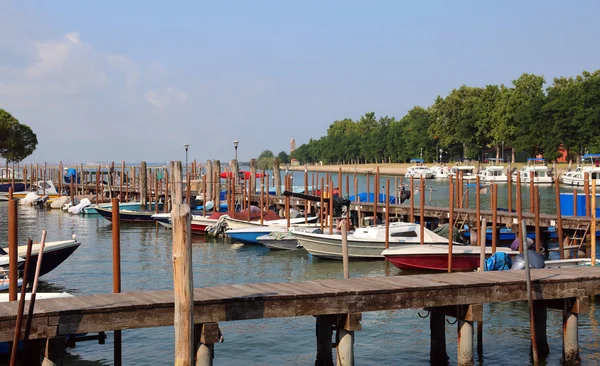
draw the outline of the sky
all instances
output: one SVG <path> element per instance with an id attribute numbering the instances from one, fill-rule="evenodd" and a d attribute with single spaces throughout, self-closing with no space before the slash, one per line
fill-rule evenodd
<path id="1" fill-rule="evenodd" d="M 357 119 L 368 112 L 400 118 L 415 105 L 426 107 L 460 85 L 509 84 L 524 72 L 544 75 L 548 84 L 556 76 L 572 76 L 600 68 L 600 48 L 596 46 L 600 35 L 600 1 L 434 1 L 323 0 L 269 1 L 162 1 L 0 0 L 0 106 L 32 129 L 38 136 L 38 148 L 25 162 L 120 162 L 185 160 L 184 144 L 189 144 L 188 160 L 234 159 L 233 140 L 239 140 L 238 159 L 245 162 L 266 150 L 289 152 L 291 137 L 295 139 L 297 146 L 325 135 L 330 123 L 345 118 Z"/>

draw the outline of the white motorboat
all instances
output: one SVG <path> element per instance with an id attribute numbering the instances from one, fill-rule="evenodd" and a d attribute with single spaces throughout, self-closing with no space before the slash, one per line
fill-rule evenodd
<path id="1" fill-rule="evenodd" d="M 582 165 L 577 167 L 574 171 L 568 172 L 560 176 L 560 179 L 563 184 L 582 187 L 584 183 L 585 174 L 588 173 L 588 182 L 591 186 L 592 180 L 596 180 L 596 184 L 600 184 L 600 162 L 600 154 L 585 154 L 582 158 Z"/>
<path id="2" fill-rule="evenodd" d="M 386 229 L 385 225 L 378 225 L 378 226 L 359 228 L 347 234 L 348 250 L 348 257 L 358 259 L 384 259 L 382 253 L 385 249 L 385 239 Z M 296 229 L 292 229 L 292 233 L 297 239 L 299 244 L 303 246 L 312 256 L 338 259 L 342 259 L 342 237 L 340 233 L 329 234 L 319 233 L 311 233 Z M 420 225 L 412 223 L 397 222 L 389 224 L 389 248 L 401 245 L 410 244 L 420 244 Z M 424 242 L 430 244 L 447 244 L 449 240 L 425 228 L 424 229 Z"/>
<path id="3" fill-rule="evenodd" d="M 486 167 L 479 172 L 480 181 L 485 182 L 508 182 L 508 177 L 505 172 L 505 168 L 503 166 L 491 165 Z"/>
<path id="4" fill-rule="evenodd" d="M 408 177 L 421 178 L 429 179 L 433 177 L 433 175 L 429 168 L 425 166 L 419 165 L 414 166 L 408 167 L 404 177 Z"/>
<path id="5" fill-rule="evenodd" d="M 433 166 L 428 169 L 432 172 L 433 178 L 438 179 L 448 178 L 448 174 L 450 173 L 450 168 L 446 166 Z"/>
<path id="6" fill-rule="evenodd" d="M 227 227 L 231 229 L 237 229 L 244 228 L 252 226 L 261 226 L 260 220 L 252 220 L 250 221 L 238 219 L 228 216 L 225 218 L 227 225 Z M 283 219 L 271 220 L 263 220 L 263 226 L 272 226 L 270 225 L 279 226 L 283 226 L 287 225 L 287 219 Z M 299 217 L 297 218 L 290 218 L 290 225 L 305 224 L 305 217 Z M 310 216 L 306 221 L 308 223 L 313 223 L 319 218 L 315 216 Z"/>
<path id="7" fill-rule="evenodd" d="M 448 174 L 449 177 L 451 177 L 455 178 L 460 174 L 464 180 L 475 180 L 477 175 L 476 172 L 476 168 L 475 166 L 465 165 L 457 165 L 453 166 Z"/>
<path id="8" fill-rule="evenodd" d="M 533 175 L 533 184 L 553 184 L 552 170 L 543 163 L 546 161 L 542 158 L 528 158 L 528 165 L 513 173 L 512 176 L 512 180 L 515 182 L 519 174 L 521 183 L 530 183 Z"/>

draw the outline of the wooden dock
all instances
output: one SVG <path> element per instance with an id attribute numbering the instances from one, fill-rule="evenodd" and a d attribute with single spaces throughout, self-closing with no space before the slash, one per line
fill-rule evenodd
<path id="1" fill-rule="evenodd" d="M 440 308 L 459 305 L 522 301 L 527 301 L 525 271 L 502 271 L 498 272 L 479 272 L 360 278 L 344 280 L 324 280 L 290 283 L 277 283 L 232 285 L 194 289 L 194 324 L 204 324 L 253 319 L 304 316 L 318 316 L 413 308 Z M 154 291 L 96 295 L 57 299 L 37 300 L 30 338 L 53 338 L 75 333 L 97 332 L 126 329 L 156 327 L 174 325 L 174 291 Z M 596 267 L 531 270 L 533 298 L 537 304 L 564 299 L 574 301 L 600 293 L 600 268 Z M 0 304 L 0 341 L 12 341 L 17 311 L 17 302 Z"/>

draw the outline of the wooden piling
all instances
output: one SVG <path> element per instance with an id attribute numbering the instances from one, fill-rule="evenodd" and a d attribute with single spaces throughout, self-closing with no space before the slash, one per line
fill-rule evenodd
<path id="1" fill-rule="evenodd" d="M 140 195 L 141 193 L 140 208 L 143 210 L 147 210 L 147 186 L 148 188 L 147 181 L 147 169 L 146 162 L 142 160 L 140 168 Z"/>
<path id="2" fill-rule="evenodd" d="M 534 179 L 534 172 L 532 171 L 530 171 L 530 180 L 529 184 L 530 192 L 530 213 L 534 213 L 535 211 L 535 191 L 534 186 L 535 188 Z"/>
<path id="3" fill-rule="evenodd" d="M 536 252 L 540 253 L 541 245 L 541 232 L 540 221 L 539 190 L 538 186 L 534 186 L 534 193 L 533 197 L 534 207 L 534 214 L 535 236 L 535 242 Z"/>
<path id="4" fill-rule="evenodd" d="M 589 175 L 586 171 L 584 174 L 584 180 L 583 184 L 584 184 L 585 205 L 585 215 L 590 218 L 590 198 Z"/>
<path id="5" fill-rule="evenodd" d="M 454 220 L 453 215 L 454 217 L 454 196 L 453 191 L 454 193 L 453 181 L 452 177 L 449 177 L 449 193 L 450 191 L 449 200 L 449 228 L 448 251 L 448 273 L 452 272 L 452 265 L 453 243 L 453 238 Z"/>
<path id="6" fill-rule="evenodd" d="M 425 219 L 424 213 L 425 199 L 425 181 L 423 175 L 421 175 L 420 178 L 420 244 L 424 246 L 424 239 Z"/>
<path id="7" fill-rule="evenodd" d="M 332 347 L 332 323 L 329 315 L 316 315 L 316 326 L 317 350 L 316 357 L 315 366 L 333 366 Z"/>
<path id="8" fill-rule="evenodd" d="M 116 198 L 112 198 L 112 237 L 113 259 L 113 293 L 121 293 L 121 274 L 120 251 L 120 228 L 119 205 L 119 200 Z M 122 365 L 122 360 L 121 335 L 121 330 L 114 330 L 114 365 Z"/>
<path id="9" fill-rule="evenodd" d="M 264 210 L 265 212 L 264 205 L 264 193 L 265 173 L 263 168 L 263 170 L 261 179 L 260 194 L 259 200 L 260 210 L 260 223 L 261 227 L 263 225 L 264 215 Z"/>
<path id="10" fill-rule="evenodd" d="M 250 174 L 249 187 L 249 191 L 248 195 L 249 197 L 248 201 L 250 202 L 250 197 L 256 194 L 256 165 L 256 159 L 251 159 L 250 162 Z"/>
<path id="11" fill-rule="evenodd" d="M 476 230 L 477 235 L 475 236 L 476 240 L 478 239 L 480 235 L 481 211 L 481 206 L 480 177 L 478 174 L 476 177 L 476 184 L 475 188 L 476 198 L 476 222 L 474 226 Z M 471 243 L 472 246 L 475 243 Z"/>
<path id="12" fill-rule="evenodd" d="M 333 196 L 333 181 L 330 180 L 329 185 L 329 203 L 328 207 L 329 219 L 329 235 L 333 234 L 333 219 L 334 215 Z"/>
<path id="13" fill-rule="evenodd" d="M 193 366 L 195 352 L 194 343 L 193 300 L 193 280 L 191 234 L 191 218 L 189 205 L 182 204 L 182 168 L 181 161 L 170 163 L 172 174 L 172 188 L 171 195 L 173 202 L 173 208 L 171 212 L 173 227 L 173 261 L 174 301 L 175 309 L 174 313 L 175 345 L 175 365 L 182 366 Z"/>
<path id="14" fill-rule="evenodd" d="M 273 168 L 274 182 L 276 195 L 279 197 L 282 194 L 281 189 L 281 184 L 280 165 L 280 161 L 278 157 L 273 158 Z"/>
<path id="15" fill-rule="evenodd" d="M 573 191 L 573 216 L 578 216 L 577 209 L 578 204 L 577 206 L 578 197 L 578 193 L 576 188 L 574 188 Z"/>
<path id="16" fill-rule="evenodd" d="M 463 319 L 461 316 L 457 320 L 457 324 L 458 334 L 457 338 L 458 342 L 458 366 L 474 366 L 473 339 L 473 321 Z"/>
<path id="17" fill-rule="evenodd" d="M 483 272 L 485 268 L 485 256 L 486 240 L 487 220 L 484 218 L 481 222 L 481 226 L 479 232 L 479 236 L 480 258 L 480 262 L 479 271 Z"/>
<path id="18" fill-rule="evenodd" d="M 512 212 L 512 205 L 513 207 L 512 200 L 513 202 L 512 195 L 512 175 L 509 168 L 507 172 L 508 200 L 508 207 L 507 207 L 509 212 Z"/>
<path id="19" fill-rule="evenodd" d="M 495 253 L 498 239 L 497 215 L 498 206 L 497 205 L 498 185 L 493 183 L 492 190 L 491 204 L 492 210 L 492 253 Z"/>
<path id="20" fill-rule="evenodd" d="M 595 267 L 596 261 L 596 228 L 597 224 L 596 201 L 596 179 L 595 176 L 592 180 L 591 189 L 591 224 L 590 228 L 591 236 L 590 234 L 591 256 L 591 265 Z"/>
<path id="21" fill-rule="evenodd" d="M 528 257 L 529 249 L 527 245 L 524 248 L 525 273 L 526 281 L 526 288 L 528 300 L 529 315 L 530 325 L 530 330 L 532 350 L 532 356 L 533 364 L 536 365 L 538 364 L 539 358 L 537 347 L 537 338 L 536 333 L 535 320 L 532 291 L 531 287 L 530 268 Z M 525 222 L 523 219 L 521 222 L 522 229 L 520 235 L 521 243 L 527 243 L 527 233 L 525 227 Z"/>
<path id="22" fill-rule="evenodd" d="M 336 365 L 341 366 L 354 366 L 354 331 L 346 329 L 338 324 L 336 335 L 336 339 L 337 361 Z"/>
<path id="23" fill-rule="evenodd" d="M 344 217 L 341 222 L 341 226 L 342 248 L 343 270 L 344 279 L 349 279 L 349 268 L 348 245 L 347 236 L 348 234 L 347 221 Z"/>
<path id="24" fill-rule="evenodd" d="M 213 190 L 213 184 L 212 186 L 213 178 L 213 165 L 211 160 L 207 160 L 205 167 L 205 173 L 206 187 L 206 194 L 207 198 L 205 198 L 209 201 L 214 201 Z M 206 201 L 204 201 L 203 205 L 206 205 Z M 217 207 L 215 210 L 218 211 Z"/>
<path id="25" fill-rule="evenodd" d="M 379 193 L 380 181 L 379 166 L 377 166 L 376 169 L 376 173 L 374 181 L 374 190 L 373 211 L 374 209 L 373 216 L 373 226 L 377 226 L 378 209 Z"/>
<path id="26" fill-rule="evenodd" d="M 320 204 L 319 208 L 320 208 L 319 212 L 320 220 L 320 230 L 323 231 L 324 227 L 324 222 L 326 218 L 325 214 L 326 210 L 325 206 L 324 205 L 324 196 L 325 192 L 324 185 L 324 179 L 325 178 L 321 177 L 321 183 L 320 188 L 321 186 L 320 195 Z"/>
<path id="27" fill-rule="evenodd" d="M 578 340 L 578 324 L 579 302 L 577 299 L 563 299 L 563 347 L 561 364 L 566 366 L 579 365 L 581 360 L 580 358 Z"/>
<path id="28" fill-rule="evenodd" d="M 431 308 L 429 317 L 430 319 L 430 364 L 433 366 L 444 366 L 448 365 L 448 359 L 446 346 L 445 327 L 445 321 L 446 317 L 443 311 L 441 311 L 435 308 Z"/>
<path id="29" fill-rule="evenodd" d="M 559 247 L 560 259 L 564 259 L 563 242 L 563 236 L 562 217 L 561 208 L 560 187 L 560 183 L 559 176 L 555 176 L 555 200 L 556 204 L 557 226 L 558 243 Z"/>
<path id="30" fill-rule="evenodd" d="M 414 207 L 414 197 L 415 193 L 414 188 L 414 178 L 412 175 L 410 178 L 410 190 L 411 194 L 410 201 L 410 222 L 413 223 L 415 222 Z"/>
<path id="31" fill-rule="evenodd" d="M 386 190 L 386 196 L 385 217 L 385 248 L 388 249 L 389 247 L 389 235 L 390 227 L 389 229 L 390 223 L 389 219 L 390 201 L 390 189 L 389 185 L 390 181 L 391 180 L 387 179 Z M 387 257 L 386 260 L 387 262 Z"/>
<path id="32" fill-rule="evenodd" d="M 307 199 L 304 204 L 305 224 L 308 223 L 308 214 L 310 210 L 310 201 Z M 307 194 L 308 194 L 308 173 L 306 169 L 304 171 L 304 193 Z"/>
<path id="33" fill-rule="evenodd" d="M 533 301 L 534 311 L 534 322 L 536 338 L 536 343 L 538 351 L 538 356 L 543 357 L 547 356 L 549 353 L 549 348 L 547 340 L 547 308 L 543 301 Z"/>
<path id="34" fill-rule="evenodd" d="M 13 199 L 13 188 L 9 186 L 8 220 L 8 226 L 9 268 L 9 301 L 17 301 L 18 277 L 18 204 L 17 200 Z"/>
<path id="35" fill-rule="evenodd" d="M 527 244 L 523 242 L 521 232 L 526 229 L 521 225 L 523 224 L 522 213 L 521 187 L 520 174 L 517 174 L 516 187 L 516 209 L 518 217 L 518 225 L 517 238 L 519 238 L 519 253 L 523 253 L 523 246 Z"/>

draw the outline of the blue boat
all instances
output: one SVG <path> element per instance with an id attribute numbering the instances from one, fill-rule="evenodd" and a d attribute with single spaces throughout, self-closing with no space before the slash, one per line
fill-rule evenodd
<path id="1" fill-rule="evenodd" d="M 245 244 L 258 245 L 262 245 L 257 239 L 258 237 L 269 234 L 276 231 L 286 231 L 286 228 L 282 226 L 272 227 L 274 226 L 251 226 L 253 227 L 248 227 L 236 229 L 230 229 L 224 233 L 234 240 L 241 243 Z"/>

